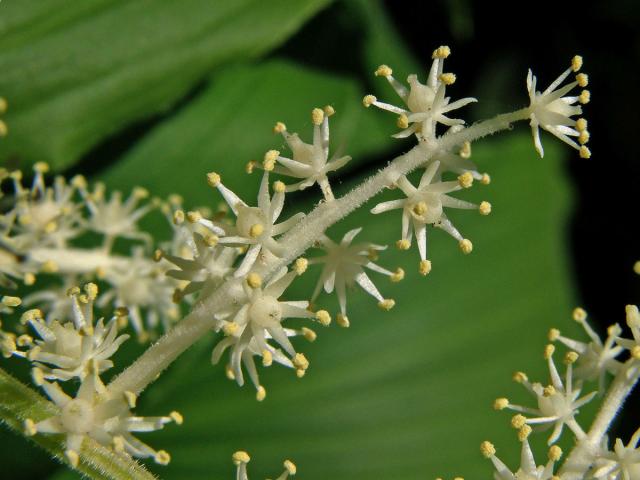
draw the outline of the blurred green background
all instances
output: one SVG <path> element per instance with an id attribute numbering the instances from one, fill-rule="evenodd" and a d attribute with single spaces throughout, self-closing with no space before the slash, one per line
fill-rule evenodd
<path id="1" fill-rule="evenodd" d="M 474 242 L 474 254 L 465 257 L 442 231 L 429 236 L 434 270 L 426 279 L 416 274 L 417 253 L 390 249 L 381 255 L 381 265 L 406 268 L 407 277 L 400 285 L 374 278 L 382 293 L 397 300 L 396 309 L 382 314 L 371 299 L 358 289 L 349 295 L 351 329 L 322 329 L 315 344 L 301 346 L 312 366 L 303 380 L 284 368 L 261 371 L 269 396 L 258 404 L 250 387 L 240 388 L 225 379 L 222 368 L 209 365 L 212 338 L 202 339 L 142 396 L 137 412 L 151 416 L 175 409 L 184 414 L 185 424 L 140 438 L 173 454 L 170 466 L 149 468 L 167 480 L 232 478 L 231 452 L 241 449 L 251 452 L 250 478 L 278 475 L 283 458 L 295 460 L 302 479 L 421 479 L 459 475 L 473 478 L 491 475 L 490 463 L 480 457 L 479 442 L 491 438 L 507 465 L 517 467 L 519 445 L 505 415 L 491 410 L 493 398 L 505 395 L 520 402 L 530 402 L 523 389 L 509 381 L 513 370 L 526 370 L 533 379 L 546 379 L 542 351 L 550 325 L 575 335 L 569 316 L 574 304 L 583 304 L 603 325 L 622 320 L 624 304 L 637 301 L 637 283 L 630 268 L 638 254 L 636 239 L 629 235 L 629 219 L 635 219 L 639 171 L 633 151 L 638 99 L 621 92 L 638 84 L 638 73 L 629 69 L 640 58 L 636 8 L 633 2 L 593 3 L 565 12 L 554 3 L 505 7 L 478 1 L 390 2 L 363 0 L 108 1 L 6 0 L 0 4 L 0 93 L 11 105 L 4 118 L 11 134 L 0 142 L 0 165 L 25 169 L 41 159 L 68 176 L 80 173 L 124 192 L 141 183 L 159 197 L 180 192 L 188 206 L 216 206 L 222 199 L 205 184 L 204 173 L 216 169 L 229 187 L 248 201 L 256 194 L 258 177 L 244 174 L 244 164 L 283 144 L 270 130 L 277 119 L 308 140 L 311 134 L 310 109 L 333 104 L 332 147 L 355 157 L 334 184 L 339 195 L 411 145 L 388 137 L 395 131 L 395 118 L 360 106 L 366 92 L 395 104 L 395 93 L 371 72 L 382 62 L 391 65 L 398 79 L 415 72 L 425 77 L 433 48 L 446 43 L 453 49 L 446 68 L 459 78 L 449 91 L 454 98 L 473 96 L 481 100 L 462 114 L 470 122 L 526 104 L 525 75 L 530 66 L 545 85 L 557 76 L 576 52 L 584 55 L 593 101 L 587 107 L 593 159 L 585 161 L 549 135 L 544 135 L 545 159 L 536 158 L 527 126 L 475 144 L 473 159 L 493 177 L 491 186 L 477 186 L 460 196 L 472 201 L 489 200 L 495 210 L 488 219 L 464 210 L 450 214 L 457 227 Z M 2 429 L 0 455 L 3 478 L 75 478 L 26 441 Z M 401 232 L 399 214 L 368 215 L 371 204 L 328 232 L 334 238 L 357 226 L 365 226 L 361 239 L 392 245 Z M 308 299 L 319 272 L 311 270 L 287 292 L 288 299 Z M 285 217 L 318 201 L 317 191 L 294 194 Z M 534 439 L 541 464 L 546 460 L 545 434 Z M 130 341 L 124 357 L 135 358 L 141 348 Z M 165 236 L 160 215 L 146 222 Z M 335 299 L 324 296 L 319 303 L 336 311 Z"/>

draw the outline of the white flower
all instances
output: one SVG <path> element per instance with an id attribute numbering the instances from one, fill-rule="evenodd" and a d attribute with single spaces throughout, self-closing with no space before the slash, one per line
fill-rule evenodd
<path id="1" fill-rule="evenodd" d="M 304 216 L 303 212 L 296 214 L 287 220 L 279 224 L 275 223 L 283 209 L 285 187 L 283 183 L 278 181 L 274 183 L 275 194 L 270 199 L 269 194 L 268 171 L 264 172 L 258 195 L 258 207 L 250 207 L 235 194 L 221 183 L 219 175 L 212 172 L 207 175 L 209 185 L 218 189 L 236 217 L 236 226 L 222 226 L 227 236 L 218 239 L 220 244 L 236 246 L 249 246 L 246 254 L 234 275 L 238 277 L 244 276 L 249 272 L 260 254 L 266 261 L 274 257 L 279 257 L 286 251 L 286 246 L 280 244 L 273 238 L 291 229 Z"/>
<path id="2" fill-rule="evenodd" d="M 351 244 L 355 237 L 363 228 L 357 228 L 346 233 L 341 242 L 337 244 L 325 236 L 319 241 L 318 247 L 326 252 L 325 256 L 309 259 L 308 264 L 323 264 L 323 269 L 311 299 L 312 303 L 318 296 L 323 286 L 326 293 L 332 293 L 335 288 L 339 303 L 341 315 L 336 318 L 340 326 L 349 326 L 346 307 L 346 289 L 356 283 L 364 290 L 378 300 L 380 307 L 387 310 L 393 307 L 395 302 L 391 299 L 384 299 L 365 271 L 365 268 L 390 277 L 392 281 L 400 281 L 404 276 L 404 271 L 400 268 L 394 273 L 381 267 L 372 261 L 375 257 L 377 251 L 386 249 L 386 247 L 368 243 Z"/>
<path id="3" fill-rule="evenodd" d="M 519 438 L 522 443 L 520 465 L 519 469 L 513 473 L 495 454 L 496 452 L 494 445 L 487 441 L 482 442 L 480 449 L 483 455 L 491 460 L 495 469 L 494 478 L 497 480 L 551 480 L 559 477 L 554 477 L 553 472 L 555 463 L 559 460 L 562 455 L 562 450 L 557 446 L 551 446 L 548 453 L 548 461 L 546 465 L 537 466 L 528 440 L 528 436 L 531 431 L 531 427 L 525 426 L 519 431 Z"/>
<path id="4" fill-rule="evenodd" d="M 41 246 L 64 246 L 68 240 L 77 236 L 82 230 L 79 226 L 79 207 L 73 202 L 74 187 L 67 184 L 63 177 L 57 176 L 52 187 L 45 187 L 44 174 L 49 171 L 49 166 L 43 162 L 39 162 L 34 165 L 34 176 L 31 188 L 23 188 L 22 183 L 22 172 L 14 171 L 10 175 L 13 180 L 15 199 L 13 211 L 8 213 L 3 222 L 7 230 L 13 228 L 14 233 L 11 239 L 11 244 L 15 249 L 24 251 L 36 245 Z"/>
<path id="5" fill-rule="evenodd" d="M 616 374 L 622 365 L 616 358 L 624 349 L 615 343 L 622 330 L 617 324 L 609 327 L 608 336 L 604 343 L 586 321 L 587 313 L 581 308 L 576 308 L 573 313 L 574 320 L 580 324 L 591 339 L 588 343 L 575 340 L 562 336 L 558 329 L 551 329 L 549 333 L 549 340 L 554 341 L 558 340 L 569 348 L 577 352 L 579 356 L 574 369 L 574 377 L 583 380 L 598 380 L 600 393 L 604 392 L 606 373 Z"/>
<path id="6" fill-rule="evenodd" d="M 128 312 L 128 317 L 140 341 L 145 341 L 150 338 L 160 323 L 166 331 L 179 317 L 179 310 L 172 300 L 175 287 L 172 279 L 166 277 L 163 268 L 153 261 L 145 257 L 142 248 L 134 248 L 130 258 L 122 257 L 127 261 L 115 263 L 102 271 L 100 276 L 111 286 L 101 297 L 97 305 L 103 307 L 112 302 L 115 307 L 124 307 Z"/>
<path id="7" fill-rule="evenodd" d="M 154 203 L 148 203 L 139 207 L 139 202 L 149 196 L 148 191 L 141 187 L 134 188 L 128 198 L 124 202 L 120 191 L 113 191 L 107 201 L 104 183 L 95 183 L 93 192 L 88 192 L 86 180 L 80 176 L 76 176 L 72 181 L 83 197 L 90 214 L 88 225 L 89 229 L 104 235 L 104 241 L 106 249 L 110 249 L 112 243 L 117 237 L 142 240 L 148 243 L 152 240 L 149 234 L 138 229 L 137 222 L 154 207 Z"/>
<path id="8" fill-rule="evenodd" d="M 232 460 L 237 469 L 236 472 L 236 480 L 248 480 L 247 469 L 247 465 L 250 460 L 250 458 L 246 451 L 237 451 L 232 456 Z M 285 460 L 283 465 L 285 469 L 284 472 L 275 480 L 287 480 L 290 475 L 295 475 L 297 471 L 297 468 L 295 464 L 289 460 Z"/>
<path id="9" fill-rule="evenodd" d="M 297 133 L 289 134 L 284 123 L 278 122 L 274 128 L 274 132 L 282 134 L 293 154 L 293 159 L 281 156 L 279 151 L 273 150 L 266 153 L 262 169 L 303 180 L 299 182 L 285 187 L 285 191 L 302 190 L 317 183 L 320 187 L 326 199 L 331 201 L 334 197 L 326 175 L 339 169 L 351 160 L 351 156 L 343 156 L 329 160 L 329 117 L 335 113 L 333 107 L 327 106 L 323 109 L 315 108 L 312 112 L 312 121 L 314 125 L 313 143 L 309 144 L 301 141 Z M 247 166 L 249 171 L 256 165 L 252 163 Z M 276 165 L 276 161 L 281 165 Z"/>
<path id="10" fill-rule="evenodd" d="M 554 345 L 547 345 L 545 349 L 545 357 L 547 361 L 551 379 L 551 384 L 546 387 L 539 383 L 530 383 L 525 373 L 517 372 L 514 376 L 514 380 L 521 384 L 536 398 L 537 408 L 526 407 L 512 404 L 505 398 L 498 398 L 493 406 L 499 410 L 506 408 L 521 413 L 513 417 L 512 424 L 515 428 L 520 428 L 524 425 L 542 425 L 555 426 L 548 441 L 550 445 L 558 440 L 566 424 L 579 439 L 583 438 L 585 433 L 576 421 L 575 416 L 580 408 L 591 400 L 598 392 L 593 392 L 580 398 L 581 389 L 579 384 L 574 387 L 573 382 L 573 366 L 579 355 L 574 352 L 568 352 L 565 357 L 566 369 L 566 375 L 564 384 L 559 374 L 552 357 L 555 349 Z M 520 414 L 531 415 L 531 417 L 526 417 Z"/>
<path id="11" fill-rule="evenodd" d="M 571 73 L 578 72 L 582 65 L 582 58 L 576 55 L 572 60 L 572 65 L 564 72 L 542 92 L 536 91 L 537 80 L 530 69 L 527 76 L 527 88 L 530 100 L 530 121 L 535 147 L 540 156 L 545 154 L 540 140 L 539 127 L 541 127 L 580 152 L 581 158 L 590 158 L 590 151 L 584 144 L 589 140 L 589 134 L 587 130 L 587 122 L 583 119 L 575 120 L 571 117 L 582 115 L 582 107 L 576 103 L 587 104 L 591 96 L 586 89 L 579 96 L 563 96 L 577 86 L 586 87 L 588 83 L 588 77 L 581 73 L 576 76 L 575 80 L 561 87 L 560 86 Z M 577 143 L 569 137 L 577 137 Z"/>
<path id="12" fill-rule="evenodd" d="M 77 466 L 80 456 L 82 443 L 85 438 L 90 438 L 120 454 L 141 458 L 153 458 L 157 463 L 165 465 L 169 463 L 170 457 L 166 451 L 157 451 L 133 436 L 131 432 L 147 432 L 161 429 L 169 422 L 183 423 L 180 413 L 172 412 L 169 416 L 153 417 L 140 417 L 132 414 L 131 410 L 135 405 L 136 397 L 131 391 L 114 398 L 94 373 L 83 379 L 75 398 L 70 397 L 55 383 L 43 382 L 42 388 L 59 409 L 59 413 L 36 423 L 29 418 L 24 423 L 26 435 L 45 434 L 65 434 L 65 454 L 68 460 L 73 466 Z"/>
<path id="13" fill-rule="evenodd" d="M 376 214 L 402 208 L 402 238 L 397 244 L 399 248 L 407 250 L 411 245 L 412 230 L 415 235 L 421 259 L 420 266 L 420 272 L 425 275 L 431 270 L 431 262 L 427 260 L 427 240 L 426 225 L 432 225 L 442 229 L 458 240 L 460 248 L 465 254 L 471 252 L 472 246 L 470 240 L 463 238 L 444 213 L 444 207 L 463 209 L 478 209 L 481 214 L 486 215 L 491 212 L 491 205 L 487 202 L 482 202 L 480 206 L 451 197 L 447 194 L 472 185 L 473 177 L 468 172 L 460 176 L 457 182 L 453 181 L 432 183 L 440 164 L 436 161 L 428 166 L 421 178 L 417 188 L 403 175 L 395 183 L 405 195 L 405 199 L 394 200 L 383 202 L 375 206 L 370 212 Z"/>
<path id="14" fill-rule="evenodd" d="M 303 354 L 297 353 L 288 337 L 301 333 L 311 340 L 316 337 L 311 337 L 304 332 L 285 329 L 282 325 L 283 320 L 290 318 L 302 318 L 315 319 L 327 326 L 331 320 L 327 312 L 322 310 L 315 313 L 308 311 L 308 301 L 278 301 L 280 297 L 293 280 L 302 270 L 288 272 L 284 268 L 262 289 L 262 279 L 255 273 L 251 273 L 243 284 L 246 297 L 245 303 L 237 310 L 231 319 L 222 322 L 221 327 L 226 337 L 217 344 L 212 353 L 212 363 L 218 363 L 225 350 L 232 346 L 230 364 L 232 375 L 240 386 L 245 383 L 240 362 L 243 362 L 252 381 L 258 392 L 257 396 L 258 400 L 264 399 L 266 392 L 260 384 L 258 375 L 253 359 L 253 355 L 261 355 L 264 365 L 268 366 L 275 360 L 284 365 L 296 369 L 298 375 L 302 376 L 308 367 L 308 362 Z M 271 338 L 289 355 L 288 359 L 278 350 L 267 342 Z"/>
<path id="15" fill-rule="evenodd" d="M 593 477 L 597 479 L 604 478 L 607 480 L 635 480 L 640 478 L 640 449 L 638 445 L 640 441 L 640 428 L 633 435 L 626 447 L 620 438 L 616 439 L 613 451 L 605 451 L 597 457 L 592 473 Z"/>
<path id="16" fill-rule="evenodd" d="M 100 319 L 94 324 L 93 305 L 97 295 L 97 285 L 90 283 L 85 286 L 85 294 L 77 287 L 70 289 L 69 294 L 71 298 L 71 321 L 63 322 L 56 320 L 47 323 L 39 310 L 28 310 L 22 317 L 22 321 L 29 324 L 39 337 L 29 347 L 26 351 L 15 350 L 14 354 L 28 358 L 35 366 L 34 377 L 37 381 L 42 378 L 65 381 L 74 378 L 83 379 L 93 367 L 99 374 L 113 367 L 113 363 L 110 359 L 124 341 L 128 339 L 128 335 L 118 335 L 118 317 L 114 316 L 107 325 Z"/>
<path id="17" fill-rule="evenodd" d="M 443 61 L 451 54 L 448 46 L 441 46 L 432 53 L 433 62 L 425 85 L 419 82 L 417 75 L 413 74 L 408 76 L 407 81 L 410 87 L 408 89 L 393 77 L 391 68 L 385 65 L 380 66 L 375 72 L 376 76 L 384 76 L 388 81 L 406 105 L 407 109 L 378 101 L 373 95 L 364 96 L 363 102 L 366 107 L 372 105 L 399 115 L 398 126 L 404 129 L 393 137 L 403 138 L 415 133 L 421 138 L 430 139 L 435 138 L 437 122 L 449 126 L 465 124 L 463 120 L 450 118 L 445 115 L 450 112 L 477 100 L 473 98 L 464 98 L 450 103 L 450 98 L 445 96 L 446 86 L 454 84 L 456 77 L 453 73 L 443 73 Z"/>

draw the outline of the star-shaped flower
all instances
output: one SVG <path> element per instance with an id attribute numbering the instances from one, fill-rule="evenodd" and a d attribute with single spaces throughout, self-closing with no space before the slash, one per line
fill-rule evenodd
<path id="1" fill-rule="evenodd" d="M 372 105 L 399 115 L 398 126 L 402 131 L 393 136 L 397 138 L 404 138 L 415 133 L 420 137 L 430 139 L 436 137 L 436 127 L 438 123 L 448 126 L 465 124 L 463 120 L 449 118 L 447 114 L 470 103 L 478 101 L 474 98 L 464 98 L 450 103 L 450 98 L 446 96 L 446 87 L 453 84 L 456 79 L 455 73 L 443 73 L 444 60 L 451 54 L 448 46 L 441 46 L 434 51 L 432 56 L 433 62 L 429 72 L 426 84 L 421 84 L 416 74 L 408 75 L 407 81 L 410 87 L 408 89 L 393 77 L 391 68 L 385 65 L 379 66 L 374 75 L 385 77 L 406 105 L 406 109 L 378 101 L 372 94 L 364 97 L 363 102 L 366 107 Z"/>
<path id="2" fill-rule="evenodd" d="M 626 447 L 620 438 L 616 439 L 613 451 L 606 450 L 597 457 L 592 473 L 593 477 L 597 479 L 603 478 L 607 480 L 635 480 L 640 478 L 640 449 L 638 445 L 640 442 L 640 428 L 633 435 Z"/>
<path id="3" fill-rule="evenodd" d="M 286 247 L 273 238 L 290 230 L 305 214 L 299 213 L 281 223 L 275 223 L 281 213 L 284 203 L 285 185 L 279 181 L 274 183 L 275 192 L 272 198 L 269 197 L 269 173 L 265 171 L 261 183 L 258 196 L 258 207 L 250 207 L 235 194 L 221 183 L 219 175 L 212 172 L 207 175 L 209 185 L 218 189 L 236 217 L 235 226 L 221 225 L 227 235 L 219 239 L 220 244 L 236 246 L 245 246 L 249 247 L 241 263 L 233 275 L 237 277 L 244 277 L 251 269 L 260 255 L 264 255 L 266 261 L 273 257 L 279 257 L 285 252 Z"/>
<path id="4" fill-rule="evenodd" d="M 582 158 L 590 158 L 590 152 L 585 144 L 589 139 L 586 120 L 582 119 L 575 120 L 571 117 L 582 115 L 582 107 L 576 103 L 584 104 L 588 103 L 590 99 L 589 91 L 583 90 L 579 96 L 564 96 L 577 86 L 584 87 L 588 86 L 588 76 L 580 72 L 573 82 L 560 86 L 570 74 L 578 72 L 583 64 L 581 56 L 575 56 L 570 67 L 566 70 L 542 92 L 536 91 L 537 81 L 531 70 L 528 71 L 527 80 L 527 86 L 530 102 L 530 123 L 535 147 L 540 156 L 545 154 L 540 140 L 539 127 L 549 132 L 567 144 L 579 151 Z M 570 137 L 577 137 L 577 143 Z"/>
<path id="5" fill-rule="evenodd" d="M 427 167 L 420 180 L 418 187 L 414 186 L 405 176 L 401 176 L 395 183 L 407 198 L 383 202 L 375 206 L 370 212 L 377 214 L 396 209 L 402 209 L 402 238 L 397 244 L 400 249 L 408 249 L 411 245 L 412 231 L 416 238 L 421 259 L 420 266 L 420 272 L 425 276 L 431 269 L 431 263 L 427 258 L 427 240 L 426 225 L 432 225 L 442 229 L 448 233 L 457 240 L 462 251 L 466 254 L 471 252 L 472 246 L 470 240 L 463 238 L 444 213 L 444 208 L 477 209 L 483 215 L 490 214 L 491 206 L 487 201 L 477 205 L 454 198 L 446 194 L 471 186 L 473 178 L 469 172 L 460 176 L 457 182 L 453 181 L 432 183 L 441 163 L 435 161 Z"/>

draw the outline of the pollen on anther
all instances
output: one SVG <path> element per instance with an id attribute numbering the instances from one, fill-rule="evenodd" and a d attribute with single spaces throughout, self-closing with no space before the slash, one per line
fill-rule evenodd
<path id="1" fill-rule="evenodd" d="M 583 90 L 580 95 L 579 94 L 578 100 L 581 104 L 585 104 L 589 103 L 590 99 L 590 92 L 587 90 Z"/>
<path id="2" fill-rule="evenodd" d="M 321 125 L 324 119 L 324 112 L 322 109 L 318 108 L 314 108 L 312 111 L 311 115 L 312 121 L 317 126 Z"/>
<path id="3" fill-rule="evenodd" d="M 468 239 L 464 239 L 459 242 L 459 247 L 463 254 L 469 254 L 473 251 L 473 246 L 472 242 Z"/>
<path id="4" fill-rule="evenodd" d="M 391 299 L 384 299 L 378 303 L 378 307 L 382 309 L 383 310 L 388 311 L 392 309 L 395 305 L 395 300 Z"/>
<path id="5" fill-rule="evenodd" d="M 432 264 L 430 260 L 421 260 L 419 264 L 419 273 L 424 276 L 425 276 L 430 273 L 432 268 Z"/>
<path id="6" fill-rule="evenodd" d="M 336 322 L 339 326 L 343 328 L 347 328 L 350 326 L 350 322 L 347 316 L 342 314 L 343 313 L 338 313 L 336 316 Z"/>
<path id="7" fill-rule="evenodd" d="M 545 359 L 548 359 L 552 357 L 555 351 L 555 346 L 551 344 L 547 344 L 549 345 L 546 345 L 544 350 L 543 355 Z"/>
<path id="8" fill-rule="evenodd" d="M 575 126 L 576 130 L 580 132 L 581 131 L 586 130 L 588 126 L 588 124 L 587 120 L 583 118 L 579 118 L 576 122 Z"/>
<path id="9" fill-rule="evenodd" d="M 280 152 L 276 150 L 270 150 L 265 153 L 263 161 L 263 168 L 267 171 L 271 171 L 275 168 L 275 163 L 280 154 Z"/>
<path id="10" fill-rule="evenodd" d="M 584 159 L 589 159 L 591 156 L 591 152 L 589 148 L 584 145 L 582 145 L 579 150 L 579 156 Z"/>
<path id="11" fill-rule="evenodd" d="M 243 451 L 236 451 L 232 456 L 232 460 L 235 465 L 244 464 L 246 464 L 250 462 L 250 457 L 247 452 Z"/>
<path id="12" fill-rule="evenodd" d="M 574 72 L 578 72 L 581 68 L 583 64 L 583 58 L 579 55 L 575 55 L 572 59 L 571 64 L 571 68 Z"/>
<path id="13" fill-rule="evenodd" d="M 590 134 L 588 130 L 585 129 L 585 130 L 580 131 L 578 137 L 578 142 L 582 145 L 583 145 L 588 142 L 590 138 Z"/>
<path id="14" fill-rule="evenodd" d="M 257 401 L 261 402 L 262 401 L 266 398 L 266 391 L 264 387 L 263 386 L 259 386 L 257 390 L 256 397 Z"/>
<path id="15" fill-rule="evenodd" d="M 438 58 L 440 59 L 444 59 L 448 57 L 451 53 L 450 47 L 446 46 L 440 46 L 433 52 L 432 57 L 434 59 Z"/>
<path id="16" fill-rule="evenodd" d="M 295 464 L 289 460 L 285 460 L 284 464 L 283 465 L 284 467 L 290 475 L 295 475 L 297 471 L 297 468 Z"/>
<path id="17" fill-rule="evenodd" d="M 307 270 L 309 261 L 305 258 L 301 257 L 294 262 L 294 266 L 293 268 L 295 272 L 299 275 L 301 275 Z"/>
<path id="18" fill-rule="evenodd" d="M 527 381 L 528 381 L 528 377 L 524 372 L 518 371 L 512 375 L 512 379 L 518 383 L 523 383 Z"/>
<path id="19" fill-rule="evenodd" d="M 484 201 L 480 203 L 479 208 L 479 212 L 481 215 L 485 215 L 485 216 L 490 214 L 492 209 L 492 205 L 488 202 Z"/>
<path id="20" fill-rule="evenodd" d="M 362 102 L 364 106 L 368 108 L 369 107 L 375 102 L 377 101 L 377 98 L 373 95 L 367 95 L 363 98 Z"/>
<path id="21" fill-rule="evenodd" d="M 496 410 L 502 410 L 508 407 L 509 403 L 508 399 L 503 397 L 499 398 L 498 398 L 494 401 L 493 408 Z"/>
<path id="22" fill-rule="evenodd" d="M 529 437 L 532 432 L 532 427 L 529 427 L 531 426 L 525 424 L 519 429 L 518 434 L 518 439 L 522 442 L 523 442 Z"/>
<path id="23" fill-rule="evenodd" d="M 404 279 L 405 273 L 403 269 L 399 267 L 396 271 L 397 272 L 393 273 L 390 277 L 391 282 L 398 282 Z"/>
<path id="24" fill-rule="evenodd" d="M 262 280 L 259 274 L 255 273 L 256 272 L 252 272 L 247 275 L 247 276 L 246 280 L 248 285 L 252 288 L 257 288 L 261 286 L 262 284 Z"/>
<path id="25" fill-rule="evenodd" d="M 323 109 L 324 112 L 327 117 L 329 117 L 335 114 L 335 108 L 330 105 L 326 105 Z"/>
<path id="26" fill-rule="evenodd" d="M 588 86 L 588 75 L 587 75 L 583 73 L 580 73 L 576 75 L 576 81 L 581 88 Z"/>
<path id="27" fill-rule="evenodd" d="M 208 184 L 212 187 L 216 187 L 220 184 L 221 180 L 221 179 L 220 175 L 214 172 L 210 172 L 208 173 L 207 174 L 207 180 Z"/>
<path id="28" fill-rule="evenodd" d="M 187 220 L 191 223 L 195 223 L 199 222 L 203 218 L 202 214 L 198 211 L 197 210 L 195 211 L 191 211 L 187 212 L 186 216 Z"/>
<path id="29" fill-rule="evenodd" d="M 273 187 L 274 191 L 278 193 L 284 193 L 286 188 L 285 184 L 281 181 L 277 180 L 279 181 L 274 182 Z"/>
<path id="30" fill-rule="evenodd" d="M 551 328 L 549 331 L 548 336 L 548 340 L 552 342 L 556 341 L 559 337 L 560 336 L 560 332 L 559 330 L 555 328 Z"/>
<path id="31" fill-rule="evenodd" d="M 563 453 L 561 448 L 556 445 L 552 445 L 549 450 L 548 455 L 549 460 L 553 461 L 554 462 L 558 461 L 562 456 Z"/>
<path id="32" fill-rule="evenodd" d="M 331 317 L 329 313 L 325 310 L 320 310 L 315 313 L 315 317 L 321 325 L 325 326 L 329 326 L 331 322 Z"/>
<path id="33" fill-rule="evenodd" d="M 573 311 L 572 314 L 572 318 L 577 322 L 583 322 L 585 321 L 587 317 L 587 313 L 584 309 L 580 307 L 576 307 Z"/>
<path id="34" fill-rule="evenodd" d="M 271 366 L 273 362 L 273 358 L 272 354 L 268 349 L 267 351 L 266 349 L 262 351 L 262 359 L 263 366 L 267 367 Z"/>
<path id="35" fill-rule="evenodd" d="M 452 85 L 456 80 L 456 75 L 453 73 L 442 73 L 439 78 L 446 85 Z"/>
<path id="36" fill-rule="evenodd" d="M 487 457 L 485 458 L 490 458 L 495 455 L 496 451 L 495 447 L 491 442 L 487 441 L 483 441 L 480 446 L 480 450 L 483 456 Z"/>
<path id="37" fill-rule="evenodd" d="M 404 129 L 408 128 L 409 124 L 409 122 L 408 118 L 406 114 L 402 113 L 398 118 L 396 123 L 398 127 L 399 128 Z"/>
<path id="38" fill-rule="evenodd" d="M 565 358 L 564 360 L 566 364 L 572 364 L 576 362 L 579 357 L 578 353 L 574 351 L 570 351 L 565 354 Z"/>
<path id="39" fill-rule="evenodd" d="M 520 414 L 517 414 L 512 417 L 511 422 L 511 426 L 514 428 L 519 429 L 523 427 L 526 423 L 527 418 Z"/>
<path id="40" fill-rule="evenodd" d="M 281 133 L 287 130 L 286 125 L 282 122 L 277 122 L 273 128 L 273 132 L 276 133 Z"/>
<path id="41" fill-rule="evenodd" d="M 160 450 L 155 454 L 154 459 L 155 462 L 161 465 L 168 465 L 171 459 L 169 453 L 163 450 Z"/>
<path id="42" fill-rule="evenodd" d="M 406 239 L 401 239 L 396 242 L 396 245 L 399 250 L 408 250 L 410 247 L 410 241 Z"/>

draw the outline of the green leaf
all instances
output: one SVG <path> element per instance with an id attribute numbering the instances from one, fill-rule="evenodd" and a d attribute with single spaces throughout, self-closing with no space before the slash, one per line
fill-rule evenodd
<path id="1" fill-rule="evenodd" d="M 382 153 L 394 144 L 387 139 L 394 129 L 393 121 L 379 123 L 390 118 L 372 114 L 361 105 L 362 87 L 355 81 L 306 69 L 297 64 L 279 60 L 273 60 L 257 66 L 239 66 L 221 73 L 212 85 L 179 114 L 164 122 L 123 158 L 99 178 L 114 188 L 126 190 L 140 183 L 150 188 L 155 195 L 164 196 L 175 192 L 185 196 L 189 205 L 217 205 L 218 199 L 204 181 L 206 172 L 216 170 L 235 192 L 244 198 L 256 192 L 259 173 L 248 176 L 243 169 L 250 160 L 261 161 L 265 152 L 273 148 L 288 152 L 281 135 L 273 135 L 272 128 L 277 120 L 285 121 L 290 131 L 299 133 L 304 141 L 311 142 L 313 130 L 310 115 L 312 108 L 329 104 L 333 105 L 337 112 L 331 119 L 331 138 L 332 152 L 340 151 L 353 157 L 347 168 L 352 168 L 363 163 L 367 154 Z"/>
<path id="2" fill-rule="evenodd" d="M 281 43 L 330 0 L 287 1 L 231 0 L 212 2 L 207 0 L 161 1 L 141 0 L 122 2 L 92 0 L 71 5 L 61 0 L 3 2 L 0 35 L 3 39 L 3 47 L 0 51 L 0 93 L 9 101 L 10 109 L 5 119 L 11 133 L 0 145 L 0 159 L 24 164 L 42 160 L 49 161 L 57 169 L 70 166 L 90 148 L 133 123 L 167 110 L 215 68 L 223 64 L 258 57 Z"/>
<path id="3" fill-rule="evenodd" d="M 27 387 L 0 368 L 0 421 L 20 435 L 23 430 L 23 421 L 28 418 L 38 422 L 58 413 L 56 406 L 31 389 Z M 85 440 L 81 452 L 81 461 L 76 470 L 84 475 L 96 480 L 151 480 L 155 478 L 142 466 L 136 462 L 119 455 L 93 441 Z M 29 439 L 62 463 L 66 462 L 64 454 L 64 438 L 58 435 L 37 435 Z M 3 471 L 10 471 L 9 465 L 3 465 Z"/>
<path id="4" fill-rule="evenodd" d="M 478 453 L 481 440 L 491 439 L 508 465 L 518 465 L 519 443 L 509 425 L 510 415 L 491 410 L 493 399 L 505 395 L 520 403 L 532 402 L 522 387 L 509 381 L 513 370 L 525 370 L 532 379 L 545 381 L 547 374 L 542 352 L 549 326 L 559 326 L 571 336 L 573 327 L 568 320 L 573 297 L 569 279 L 563 238 L 571 193 L 562 173 L 562 150 L 548 141 L 545 159 L 535 159 L 529 135 L 524 133 L 480 142 L 474 149 L 474 160 L 492 174 L 493 184 L 458 193 L 458 197 L 475 201 L 486 199 L 493 203 L 493 215 L 484 218 L 472 211 L 454 211 L 450 217 L 463 233 L 474 241 L 475 249 L 470 256 L 461 255 L 455 242 L 442 231 L 430 231 L 430 251 L 434 269 L 426 279 L 417 274 L 418 252 L 400 252 L 392 248 L 382 254 L 379 263 L 392 269 L 400 264 L 408 274 L 401 284 L 390 284 L 385 277 L 371 275 L 383 294 L 399 303 L 389 314 L 378 311 L 375 301 L 358 289 L 349 294 L 350 329 L 317 327 L 318 339 L 314 344 L 296 343 L 312 364 L 303 380 L 284 368 L 261 369 L 261 378 L 268 392 L 265 402 L 255 402 L 252 386 L 241 388 L 225 379 L 222 366 L 209 365 L 212 338 L 204 339 L 191 349 L 142 397 L 139 412 L 175 408 L 185 415 L 185 425 L 159 433 L 153 443 L 172 452 L 172 464 L 158 471 L 165 479 L 196 478 L 232 478 L 231 452 L 241 449 L 251 452 L 250 478 L 279 475 L 281 460 L 291 458 L 305 479 L 386 479 L 491 475 L 492 465 Z M 365 226 L 361 239 L 391 245 L 401 235 L 399 214 L 369 215 L 370 204 L 329 233 L 333 238 L 356 226 Z M 308 298 L 319 272 L 312 267 L 286 294 L 292 300 Z M 226 155 L 212 159 L 209 168 L 228 168 Z M 336 300 L 321 297 L 317 305 L 336 312 Z M 546 447 L 538 448 L 541 464 L 546 460 Z M 544 434 L 534 442 L 545 442 Z M 298 201 L 296 210 L 306 206 Z"/>

